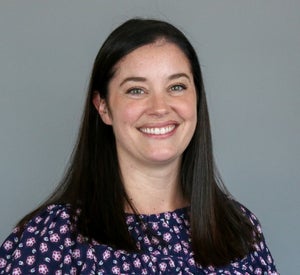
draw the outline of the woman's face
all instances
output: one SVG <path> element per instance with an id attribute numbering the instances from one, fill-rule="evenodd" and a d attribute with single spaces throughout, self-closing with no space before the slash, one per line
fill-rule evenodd
<path id="1" fill-rule="evenodd" d="M 112 126 L 116 140 L 116 144 L 119 160 L 134 165 L 134 163 L 152 165 L 173 162 L 179 162 L 183 153 L 193 136 L 197 121 L 196 98 L 196 91 L 189 61 L 181 50 L 174 44 L 162 41 L 140 47 L 127 55 L 117 63 L 115 73 L 108 86 L 108 102 L 99 98 L 98 92 L 94 99 L 94 103 L 105 123 Z"/>

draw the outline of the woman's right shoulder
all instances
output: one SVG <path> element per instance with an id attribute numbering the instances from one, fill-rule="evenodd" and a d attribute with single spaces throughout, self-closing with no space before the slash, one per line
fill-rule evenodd
<path id="1" fill-rule="evenodd" d="M 10 274 L 8 270 L 12 271 L 14 269 L 21 268 L 23 272 L 25 268 L 29 275 L 30 274 L 29 269 L 38 266 L 45 266 L 50 270 L 49 261 L 56 266 L 60 264 L 64 254 L 64 256 L 72 253 L 73 247 L 81 243 L 84 245 L 84 238 L 79 235 L 81 234 L 76 234 L 76 220 L 80 212 L 75 210 L 71 206 L 66 204 L 64 205 L 52 204 L 42 209 L 29 220 L 22 228 L 16 227 L 4 242 L 0 248 L 0 274 Z M 35 268 L 35 274 L 39 274 Z M 27 274 L 25 271 L 20 274 Z"/>
<path id="2" fill-rule="evenodd" d="M 58 233 L 63 234 L 68 232 L 68 231 L 72 232 L 74 230 L 73 221 L 77 221 L 77 216 L 73 214 L 76 212 L 69 204 L 50 204 L 36 212 L 23 226 L 24 227 L 17 226 L 14 230 L 20 237 L 34 232 L 34 235 L 39 236 L 43 236 L 48 233 Z"/>

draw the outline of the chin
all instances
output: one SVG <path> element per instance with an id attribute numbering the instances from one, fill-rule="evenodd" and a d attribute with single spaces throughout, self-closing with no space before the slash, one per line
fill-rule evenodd
<path id="1" fill-rule="evenodd" d="M 155 163 L 161 163 L 159 164 L 169 163 L 173 161 L 176 161 L 178 159 L 178 155 L 173 153 L 174 154 L 168 153 L 164 153 L 163 155 L 160 151 L 160 154 L 158 154 L 150 156 L 149 157 L 150 160 Z"/>

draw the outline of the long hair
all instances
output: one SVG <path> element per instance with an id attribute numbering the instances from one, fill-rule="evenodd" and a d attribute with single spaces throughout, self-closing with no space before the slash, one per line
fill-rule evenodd
<path id="1" fill-rule="evenodd" d="M 242 257 L 251 251 L 258 234 L 253 234 L 254 229 L 241 211 L 239 205 L 232 200 L 217 175 L 213 160 L 212 143 L 208 111 L 200 65 L 195 50 L 182 32 L 167 22 L 145 19 L 131 19 L 114 30 L 105 41 L 96 57 L 91 75 L 85 107 L 77 142 L 73 152 L 69 166 L 61 182 L 55 191 L 43 205 L 25 217 L 18 223 L 23 228 L 27 221 L 49 204 L 70 204 L 74 210 L 80 208 L 81 212 L 76 223 L 76 229 L 85 236 L 116 248 L 132 251 L 138 251 L 135 243 L 129 234 L 125 219 L 124 204 L 129 201 L 123 185 L 118 159 L 114 134 L 111 126 L 103 123 L 92 102 L 95 92 L 99 92 L 101 98 L 108 99 L 108 84 L 115 72 L 115 65 L 129 53 L 142 46 L 153 43 L 159 39 L 163 39 L 178 46 L 189 60 L 193 75 L 197 94 L 197 123 L 195 132 L 188 146 L 184 152 L 180 170 L 182 189 L 190 204 L 190 218 L 192 247 L 196 262 L 204 266 L 211 265 L 217 266 L 227 264 L 233 259 Z"/>

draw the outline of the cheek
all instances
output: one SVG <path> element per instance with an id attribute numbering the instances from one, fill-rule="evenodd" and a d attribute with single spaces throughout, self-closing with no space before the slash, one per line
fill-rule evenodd
<path id="1" fill-rule="evenodd" d="M 113 124 L 131 124 L 135 122 L 143 113 L 143 108 L 140 104 L 136 104 L 136 102 L 132 102 L 134 103 L 126 103 L 120 104 L 120 103 L 113 105 L 112 104 L 112 112 Z M 115 113 L 113 110 L 116 110 Z"/>
<path id="2" fill-rule="evenodd" d="M 187 120 L 194 121 L 196 122 L 197 118 L 197 111 L 196 104 L 194 100 L 190 100 L 179 106 L 178 111 L 182 117 L 183 117 Z"/>

